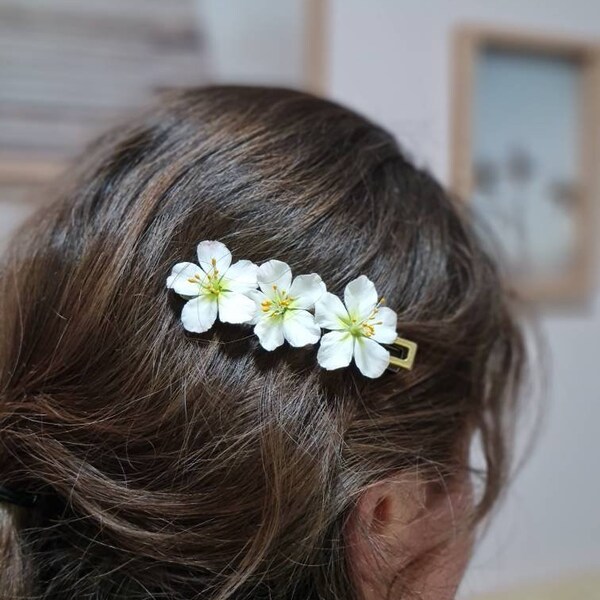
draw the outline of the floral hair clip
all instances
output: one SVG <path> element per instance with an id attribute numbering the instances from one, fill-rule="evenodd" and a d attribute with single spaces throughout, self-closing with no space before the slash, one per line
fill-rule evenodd
<path id="1" fill-rule="evenodd" d="M 176 263 L 167 279 L 167 287 L 186 300 L 181 315 L 183 327 L 189 332 L 200 333 L 208 331 L 218 318 L 221 322 L 252 325 L 262 347 L 271 352 L 286 342 L 295 348 L 320 343 L 317 355 L 318 364 L 329 371 L 349 366 L 353 359 L 362 374 L 371 378 L 380 377 L 387 368 L 412 368 L 417 348 L 414 342 L 398 337 L 396 330 L 397 316 L 393 310 L 383 305 L 383 298 L 379 299 L 374 285 L 364 274 L 347 284 L 344 291 L 344 301 L 326 290 L 326 285 L 318 274 L 304 274 L 293 277 L 290 267 L 282 261 L 270 260 L 259 266 L 245 259 L 232 263 L 231 251 L 222 243 L 217 241 L 202 241 L 197 248 L 198 264 L 188 262 Z M 403 356 L 392 355 L 391 350 L 403 351 Z"/>

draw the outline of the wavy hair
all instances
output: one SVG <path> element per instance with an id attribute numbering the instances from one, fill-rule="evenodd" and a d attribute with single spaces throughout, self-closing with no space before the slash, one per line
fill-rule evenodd
<path id="1" fill-rule="evenodd" d="M 0 507 L 1 598 L 86 599 L 347 600 L 356 597 L 345 566 L 343 524 L 365 487 L 392 474 L 418 469 L 419 476 L 442 482 L 472 469 L 459 449 L 476 434 L 481 440 L 487 467 L 471 525 L 489 512 L 504 485 L 509 465 L 510 435 L 524 358 L 522 336 L 495 262 L 474 234 L 469 215 L 428 173 L 414 166 L 386 131 L 342 106 L 293 90 L 243 87 L 216 87 L 167 93 L 158 105 L 96 141 L 72 168 L 53 201 L 18 233 L 2 266 L 0 286 L 0 481 L 41 495 L 35 509 Z M 296 273 L 318 272 L 336 294 L 354 277 L 366 273 L 398 315 L 398 332 L 420 344 L 415 368 L 369 381 L 352 368 L 327 373 L 317 365 L 315 348 L 262 350 L 248 328 L 220 323 L 203 336 L 185 333 L 179 320 L 182 301 L 166 291 L 165 279 L 175 261 L 193 260 L 196 244 L 203 239 L 223 240 L 235 255 L 259 263 L 275 257 L 288 263 Z"/>

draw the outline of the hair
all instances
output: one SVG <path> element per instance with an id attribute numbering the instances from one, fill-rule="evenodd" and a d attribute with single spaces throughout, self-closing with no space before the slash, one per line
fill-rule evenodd
<path id="1" fill-rule="evenodd" d="M 481 440 L 486 465 L 472 526 L 488 513 L 503 488 L 510 463 L 509 442 L 524 357 L 522 338 L 510 299 L 495 264 L 474 233 L 467 210 L 451 198 L 429 174 L 413 165 L 387 132 L 343 106 L 285 88 L 213 87 L 165 93 L 158 105 L 97 140 L 69 172 L 55 199 L 18 233 L 3 263 L 0 286 L 0 482 L 41 495 L 35 509 L 2 506 L 0 513 L 0 597 L 57 599 L 355 599 L 345 559 L 343 525 L 366 486 L 390 476 L 418 469 L 420 477 L 442 482 L 473 469 L 458 449 L 475 435 Z M 296 274 L 316 272 L 337 295 L 351 279 L 366 273 L 398 315 L 399 332 L 420 345 L 414 368 L 369 380 L 352 367 L 328 373 L 317 365 L 315 347 L 262 350 L 247 326 L 219 324 L 202 336 L 183 331 L 179 317 L 183 302 L 164 286 L 173 263 L 194 259 L 197 242 L 207 239 L 223 240 L 237 257 L 260 263 L 275 257 L 288 263 Z"/>

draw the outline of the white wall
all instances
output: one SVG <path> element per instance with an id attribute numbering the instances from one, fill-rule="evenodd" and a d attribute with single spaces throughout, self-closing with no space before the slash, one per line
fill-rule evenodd
<path id="1" fill-rule="evenodd" d="M 226 0 L 196 0 L 200 26 L 206 37 L 212 65 L 210 76 L 217 82 L 224 83 L 280 85 L 295 87 L 301 86 L 305 78 L 304 34 L 305 30 L 305 5 L 303 0 L 287 0 L 283 2 L 271 0 Z"/>
<path id="2" fill-rule="evenodd" d="M 597 376 L 600 353 L 600 295 L 596 291 L 591 306 L 561 313 L 545 311 L 541 313 L 541 328 L 553 355 L 547 394 L 543 399 L 546 421 L 534 453 L 512 488 L 511 494 L 473 560 L 464 588 L 465 593 L 507 587 L 521 581 L 560 577 L 565 573 L 600 567 L 600 483 L 598 464 L 600 457 L 600 386 Z M 523 28 L 593 37 L 600 36 L 600 2 L 595 0 L 330 0 L 330 94 L 336 99 L 364 113 L 393 130 L 419 163 L 427 166 L 446 184 L 449 176 L 450 70 L 450 34 L 457 24 L 470 23 Z"/>

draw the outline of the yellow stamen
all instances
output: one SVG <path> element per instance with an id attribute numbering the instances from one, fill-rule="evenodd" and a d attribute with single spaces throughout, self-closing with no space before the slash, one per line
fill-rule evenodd
<path id="1" fill-rule="evenodd" d="M 211 258 L 212 272 L 209 276 L 210 277 L 216 278 L 218 276 L 219 272 L 216 266 L 217 264 L 217 262 L 215 258 Z"/>
<path id="2" fill-rule="evenodd" d="M 201 276 L 199 273 L 195 273 L 194 276 L 187 278 L 188 282 L 193 283 L 199 283 L 201 278 Z"/>
<path id="3" fill-rule="evenodd" d="M 374 335 L 375 331 L 374 326 L 368 323 L 363 323 L 362 326 L 363 332 L 366 338 L 367 337 L 371 337 Z"/>

